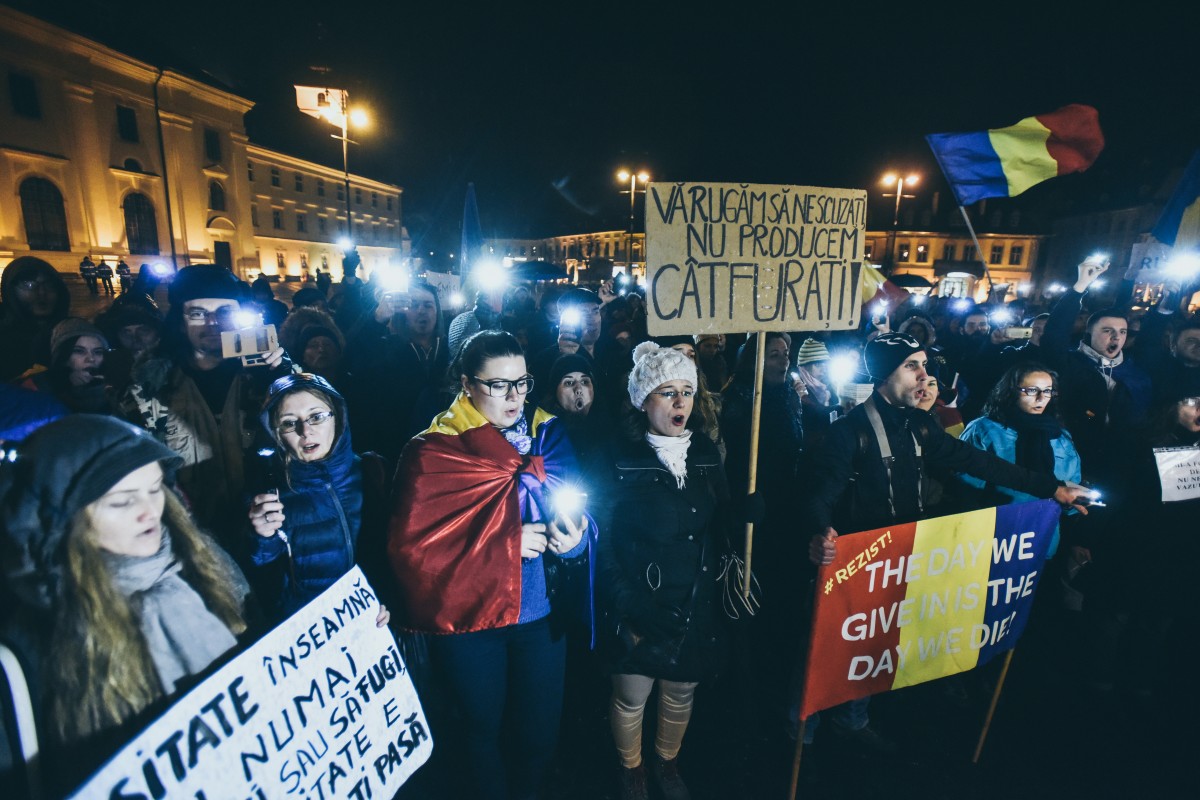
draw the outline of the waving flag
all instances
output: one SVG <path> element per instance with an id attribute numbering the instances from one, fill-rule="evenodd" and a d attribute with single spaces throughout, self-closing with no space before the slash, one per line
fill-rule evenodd
<path id="1" fill-rule="evenodd" d="M 1032 607 L 1033 596 L 1061 510 L 1053 500 L 1043 500 L 954 515 L 838 537 L 836 562 L 820 569 L 801 713 L 802 718 L 847 701 L 909 686 L 971 669 L 1012 648 L 1023 631 Z"/>
<path id="2" fill-rule="evenodd" d="M 1179 250 L 1200 245 L 1200 151 L 1197 151 L 1193 156 L 1176 189 L 1152 232 L 1155 238 L 1162 243 L 1172 245 Z"/>
<path id="3" fill-rule="evenodd" d="M 1024 119 L 1011 126 L 981 132 L 933 134 L 925 136 L 961 206 L 966 206 L 989 197 L 1009 197 L 1018 195 L 1038 183 L 1057 176 L 1086 170 L 1092 165 L 1104 147 L 1104 139 L 1099 124 L 1097 110 L 1089 106 L 1072 104 L 1050 113 Z"/>

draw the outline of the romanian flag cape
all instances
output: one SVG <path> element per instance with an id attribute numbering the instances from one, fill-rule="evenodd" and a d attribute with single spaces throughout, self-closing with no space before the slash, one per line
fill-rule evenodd
<path id="1" fill-rule="evenodd" d="M 1172 245 L 1176 248 L 1176 252 L 1197 246 L 1200 242 L 1200 151 L 1197 151 L 1193 156 L 1178 185 L 1152 232 L 1155 238 L 1162 243 Z"/>
<path id="2" fill-rule="evenodd" d="M 1027 118 L 1011 126 L 981 132 L 932 134 L 926 138 L 961 206 L 966 206 L 984 198 L 1016 196 L 1038 183 L 1057 176 L 1086 170 L 1095 162 L 1105 144 L 1096 109 L 1089 106 L 1072 104 L 1050 113 Z"/>
<path id="3" fill-rule="evenodd" d="M 507 626 L 518 622 L 521 599 L 521 521 L 538 521 L 547 505 L 543 496 L 577 473 L 574 453 L 559 422 L 539 407 L 529 428 L 534 443 L 529 455 L 521 455 L 461 393 L 452 406 L 404 448 L 396 478 L 397 499 L 390 522 L 388 552 L 406 607 L 408 625 L 417 630 L 441 633 L 461 633 Z"/>
<path id="4" fill-rule="evenodd" d="M 1014 646 L 1026 625 L 1046 555 L 1061 512 L 1054 500 L 1040 500 L 931 519 L 838 537 L 836 562 L 820 568 L 800 718 L 841 703 L 973 669 Z"/>

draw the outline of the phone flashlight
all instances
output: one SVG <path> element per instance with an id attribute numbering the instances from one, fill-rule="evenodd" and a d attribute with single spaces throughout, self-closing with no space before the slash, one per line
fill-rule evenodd
<path id="1" fill-rule="evenodd" d="M 552 509 L 558 516 L 573 520 L 582 515 L 588 495 L 571 486 L 562 486 L 552 494 L 551 501 Z"/>

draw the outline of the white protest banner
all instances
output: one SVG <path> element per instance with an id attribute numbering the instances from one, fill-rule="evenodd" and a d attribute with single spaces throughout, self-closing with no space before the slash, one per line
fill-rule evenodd
<path id="1" fill-rule="evenodd" d="M 859 323 L 866 211 L 866 191 L 795 186 L 716 183 L 649 183 L 646 196 L 647 286 L 648 325 L 651 335 L 777 331 L 854 329 Z"/>
<path id="2" fill-rule="evenodd" d="M 1173 502 L 1200 498 L 1200 447 L 1177 447 L 1175 448 L 1155 448 L 1154 453 L 1159 473 L 1162 495 L 1161 502 Z"/>
<path id="3" fill-rule="evenodd" d="M 291 795 L 312 800 L 389 798 L 431 755 L 433 744 L 419 699 L 390 631 L 375 626 L 380 602 L 357 566 L 321 595 L 185 695 L 106 764 L 74 794 L 78 798 L 160 800 L 165 797 L 210 800 L 229 798 L 263 800 Z"/>
<path id="4" fill-rule="evenodd" d="M 1124 276 L 1126 280 L 1131 280 L 1137 283 L 1144 284 L 1162 283 L 1165 277 L 1163 271 L 1171 256 L 1173 248 L 1168 245 L 1157 242 L 1145 242 L 1132 245 L 1129 266 Z"/>
<path id="5" fill-rule="evenodd" d="M 448 308 L 451 295 L 460 290 L 460 276 L 446 273 L 428 272 L 425 275 L 425 281 L 436 289 L 443 309 Z"/>

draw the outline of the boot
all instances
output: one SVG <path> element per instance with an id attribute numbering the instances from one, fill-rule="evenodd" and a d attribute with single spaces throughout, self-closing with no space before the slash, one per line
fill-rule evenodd
<path id="1" fill-rule="evenodd" d="M 649 800 L 645 766 L 642 764 L 632 769 L 621 767 L 619 776 L 620 790 L 620 800 Z"/>
<path id="2" fill-rule="evenodd" d="M 664 800 L 691 800 L 690 793 L 678 772 L 678 759 L 665 760 L 656 755 L 653 764 L 653 772 L 655 781 Z"/>

